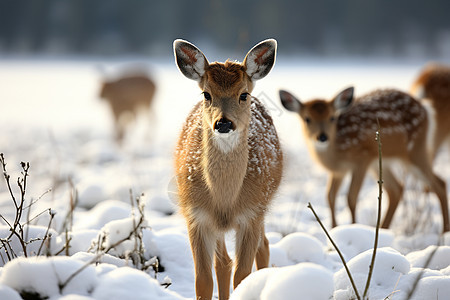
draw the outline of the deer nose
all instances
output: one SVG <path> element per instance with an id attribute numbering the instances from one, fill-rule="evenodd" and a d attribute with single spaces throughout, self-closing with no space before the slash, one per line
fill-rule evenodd
<path id="1" fill-rule="evenodd" d="M 225 118 L 220 118 L 222 119 L 217 120 L 214 125 L 214 130 L 219 132 L 220 133 L 227 133 L 233 130 L 233 122 Z"/>
<path id="2" fill-rule="evenodd" d="M 320 133 L 322 134 L 318 135 L 317 140 L 321 142 L 326 142 L 328 139 L 327 135 L 324 133 Z"/>

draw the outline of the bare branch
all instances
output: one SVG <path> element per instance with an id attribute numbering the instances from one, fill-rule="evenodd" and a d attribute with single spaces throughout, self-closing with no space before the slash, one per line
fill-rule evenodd
<path id="1" fill-rule="evenodd" d="M 382 147 L 380 131 L 380 125 L 377 119 L 378 125 L 378 130 L 376 133 L 376 140 L 378 144 L 378 151 L 379 173 L 379 179 L 378 183 L 379 191 L 378 199 L 377 220 L 375 232 L 375 238 L 374 243 L 373 252 L 368 275 L 364 292 L 363 299 L 366 299 L 367 296 L 374 267 L 376 255 L 378 244 L 381 215 L 382 195 L 383 192 L 382 187 L 383 183 L 382 168 Z"/>
<path id="2" fill-rule="evenodd" d="M 313 208 L 310 202 L 308 202 L 308 206 L 306 207 L 310 208 L 319 224 L 332 244 L 336 250 L 343 264 L 348 276 L 354 290 L 356 296 L 358 300 L 362 300 L 358 292 L 357 288 L 350 271 L 342 254 L 338 247 L 335 243 L 333 239 L 331 237 L 323 224 Z"/>

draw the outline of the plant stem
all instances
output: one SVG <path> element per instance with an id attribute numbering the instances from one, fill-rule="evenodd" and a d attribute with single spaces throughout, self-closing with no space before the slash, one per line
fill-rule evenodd
<path id="1" fill-rule="evenodd" d="M 357 288 L 352 277 L 347 265 L 345 259 L 342 254 L 338 247 L 333 240 L 326 229 L 318 216 L 312 206 L 310 202 L 308 202 L 308 206 L 306 207 L 310 208 L 321 227 L 324 231 L 326 235 L 336 250 L 343 264 L 348 276 L 354 290 L 356 296 L 358 300 L 362 300 L 357 290 Z"/>
<path id="2" fill-rule="evenodd" d="M 378 151 L 379 173 L 379 179 L 378 183 L 379 189 L 378 201 L 377 220 L 375 231 L 375 236 L 373 252 L 366 284 L 363 296 L 363 299 L 366 299 L 367 296 L 374 267 L 376 254 L 378 245 L 379 233 L 380 224 L 381 216 L 382 194 L 383 192 L 382 187 L 383 183 L 382 170 L 382 150 L 381 152 L 382 146 L 380 132 L 380 126 L 378 122 L 378 129 L 376 133 L 376 140 L 378 144 Z"/>

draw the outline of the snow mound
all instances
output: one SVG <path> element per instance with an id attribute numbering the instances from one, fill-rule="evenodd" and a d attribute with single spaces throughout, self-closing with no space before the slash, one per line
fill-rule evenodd
<path id="1" fill-rule="evenodd" d="M 450 277 L 446 276 L 431 276 L 429 277 L 421 278 L 414 293 L 410 300 L 414 300 L 431 299 L 431 294 L 434 299 L 448 299 L 450 292 Z"/>
<path id="2" fill-rule="evenodd" d="M 120 219 L 109 222 L 103 226 L 96 241 L 93 242 L 95 247 L 97 247 L 102 250 L 107 249 L 111 249 L 111 254 L 115 254 L 119 256 L 126 256 L 126 253 L 132 250 L 136 247 L 136 241 L 132 237 L 136 238 L 139 234 L 138 231 L 142 230 L 142 228 L 146 226 L 146 221 L 144 220 L 141 221 L 139 217 L 130 217 L 128 218 Z"/>
<path id="3" fill-rule="evenodd" d="M 101 277 L 98 285 L 93 294 L 93 297 L 98 300 L 121 299 L 129 299 L 131 294 L 133 300 L 161 300 L 184 299 L 176 294 L 161 287 L 157 280 L 142 272 L 128 267 L 122 267 L 124 268 L 119 268 L 108 273 Z M 133 291 L 132 295 L 129 291 Z"/>
<path id="4" fill-rule="evenodd" d="M 271 246 L 270 251 L 271 255 L 270 260 L 270 265 L 279 266 L 285 266 L 303 262 L 311 262 L 324 265 L 325 261 L 324 245 L 316 238 L 310 235 L 300 232 L 296 232 L 288 235 L 275 244 Z"/>
<path id="5" fill-rule="evenodd" d="M 299 299 L 300 294 L 302 299 L 315 300 L 330 299 L 333 294 L 333 273 L 324 267 L 313 263 L 301 263 L 296 265 L 280 268 L 274 268 L 264 269 L 251 274 L 240 284 L 231 296 L 231 300 L 268 300 L 277 299 L 290 300 Z"/>
<path id="6" fill-rule="evenodd" d="M 0 285 L 0 299 L 17 300 L 22 300 L 22 298 L 18 292 L 8 286 L 1 284 Z"/>
<path id="7" fill-rule="evenodd" d="M 411 266 L 419 268 L 425 268 L 424 267 L 435 270 L 440 270 L 446 268 L 450 265 L 450 246 L 430 246 L 423 250 L 412 252 L 406 255 L 406 258 L 411 262 Z M 426 265 L 427 261 L 432 254 L 431 261 Z"/>
<path id="8" fill-rule="evenodd" d="M 370 285 L 369 294 L 369 299 L 385 299 L 389 294 L 395 290 L 396 284 L 401 276 L 410 272 L 410 263 L 404 256 L 394 249 L 386 247 L 378 249 L 376 255 L 375 264 Z M 347 264 L 359 293 L 362 297 L 366 283 L 373 252 L 372 250 L 368 250 L 352 258 Z M 343 268 L 334 274 L 335 288 L 334 299 L 338 300 L 351 299 L 356 297 L 345 269 Z"/>
<path id="9" fill-rule="evenodd" d="M 359 224 L 351 224 L 349 225 L 344 225 L 333 228 L 330 232 L 331 236 L 346 260 L 349 260 L 358 254 L 373 248 L 375 236 L 375 228 L 370 226 Z M 378 247 L 391 247 L 395 237 L 391 231 L 384 229 L 380 229 L 379 234 Z M 329 247 L 333 247 L 329 241 Z"/>
<path id="10" fill-rule="evenodd" d="M 100 229 L 109 222 L 115 220 L 125 218 L 130 216 L 131 212 L 131 205 L 127 203 L 117 200 L 106 200 L 97 204 L 91 209 L 83 215 L 83 222 L 77 222 L 73 228 L 77 230 L 84 229 Z"/>
<path id="11" fill-rule="evenodd" d="M 81 300 L 92 299 L 100 300 L 105 299 L 127 299 L 132 298 L 136 300 L 143 299 L 161 299 L 165 300 L 182 299 L 177 293 L 164 289 L 157 280 L 151 277 L 146 273 L 126 266 L 118 268 L 110 264 L 102 263 L 96 266 L 84 262 L 73 257 L 35 257 L 33 258 L 18 258 L 6 264 L 0 275 L 0 299 L 16 300 L 22 299 L 18 293 L 26 293 L 35 295 L 42 299 L 77 299 Z M 73 274 L 77 274 L 69 280 Z M 75 273 L 81 270 L 78 274 Z"/>
<path id="12" fill-rule="evenodd" d="M 79 200 L 78 205 L 84 208 L 88 208 L 88 209 L 93 207 L 97 204 L 106 199 L 107 197 L 105 189 L 101 184 L 93 182 L 87 180 L 83 180 L 78 186 L 79 196 Z"/>
<path id="13" fill-rule="evenodd" d="M 53 257 L 49 258 L 43 257 L 36 257 L 28 258 L 20 257 L 6 264 L 0 276 L 0 283 L 8 286 L 19 292 L 37 293 L 42 298 L 73 293 L 87 297 L 97 284 L 97 278 L 95 268 L 90 264 L 62 288 L 58 287 L 63 283 L 73 274 L 84 266 L 83 262 L 67 257 Z"/>

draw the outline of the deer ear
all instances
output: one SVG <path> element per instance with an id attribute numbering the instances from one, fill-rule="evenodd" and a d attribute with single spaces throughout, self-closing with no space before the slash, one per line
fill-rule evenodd
<path id="1" fill-rule="evenodd" d="M 354 87 L 350 87 L 342 91 L 334 98 L 333 102 L 334 106 L 337 111 L 342 112 L 350 108 L 353 102 Z"/>
<path id="2" fill-rule="evenodd" d="M 186 41 L 180 39 L 176 39 L 173 44 L 175 60 L 178 67 L 181 72 L 188 78 L 193 80 L 200 81 L 202 77 L 205 72 L 206 67 L 209 65 L 208 61 L 202 52 L 194 45 Z"/>
<path id="3" fill-rule="evenodd" d="M 269 39 L 259 43 L 250 50 L 247 54 L 244 60 L 243 64 L 246 68 L 246 72 L 253 81 L 261 79 L 265 77 L 269 73 L 273 66 L 275 62 L 277 46 L 277 41 L 273 39 Z"/>
<path id="4" fill-rule="evenodd" d="M 297 98 L 290 93 L 286 91 L 280 89 L 279 94 L 281 102 L 284 107 L 285 108 L 290 111 L 299 113 L 303 105 Z"/>

